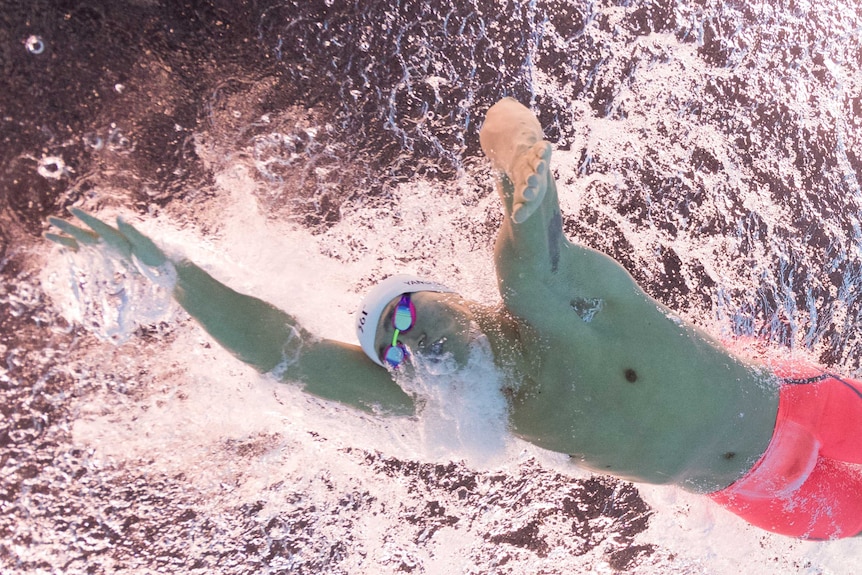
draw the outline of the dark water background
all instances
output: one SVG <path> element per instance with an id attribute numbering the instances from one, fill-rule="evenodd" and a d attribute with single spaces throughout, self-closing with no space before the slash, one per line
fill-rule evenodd
<path id="1" fill-rule="evenodd" d="M 266 175 L 284 184 L 283 171 L 308 175 L 286 181 L 293 211 L 302 199 L 306 225 L 323 228 L 354 202 L 386 197 L 390 186 L 422 174 L 446 179 L 476 164 L 478 122 L 485 108 L 505 94 L 534 105 L 550 140 L 567 150 L 577 129 L 573 105 L 586 103 L 597 117 L 623 121 L 646 106 L 625 91 L 638 89 L 654 64 L 672 56 L 635 44 L 648 33 L 667 33 L 696 48 L 698 89 L 683 100 L 661 104 L 661 113 L 673 110 L 679 118 L 643 157 L 596 157 L 584 148 L 580 174 L 613 173 L 630 194 L 613 208 L 635 227 L 663 227 L 671 241 L 678 234 L 672 214 L 687 216 L 686 225 L 700 236 L 739 237 L 741 263 L 765 244 L 770 255 L 758 293 L 725 293 L 731 315 L 742 310 L 752 319 L 744 329 L 786 344 L 829 342 L 819 351 L 826 362 L 856 367 L 859 353 L 853 327 L 860 312 L 853 280 L 859 276 L 859 125 L 862 106 L 857 84 L 830 71 L 831 62 L 853 74 L 859 67 L 858 8 L 851 4 L 618 2 L 500 2 L 475 0 L 452 6 L 413 2 L 126 3 L 72 2 L 12 3 L 3 15 L 3 110 L 2 253 L 44 231 L 45 217 L 85 198 L 96 185 L 116 188 L 118 197 L 94 201 L 132 203 L 140 212 L 206 194 L 212 178 L 196 156 L 192 138 L 222 138 L 243 146 L 272 127 L 247 121 L 274 109 L 307 109 L 309 123 L 326 127 L 313 139 L 300 130 L 284 142 L 254 149 L 265 160 L 278 159 Z M 618 226 L 587 206 L 582 213 L 566 215 L 569 234 L 616 257 L 658 297 L 675 308 L 709 309 L 720 286 L 697 265 L 664 246 L 654 262 L 638 261 Z M 673 131 L 693 124 L 711 126 L 723 139 L 720 159 L 707 143 L 689 150 L 687 172 L 661 165 L 658 151 L 685 140 Z M 747 196 L 761 192 L 793 218 L 774 225 L 743 205 Z M 43 156 L 61 156 L 69 172 L 52 180 L 34 170 Z M 243 117 L 224 120 L 225 108 L 241 98 L 245 105 Z M 739 177 L 716 186 L 701 175 L 731 171 Z M 42 54 L 30 54 L 23 44 L 33 34 L 45 41 Z M 838 297 L 847 310 L 837 322 L 828 309 Z M 356 167 L 315 176 L 313 168 L 335 165 Z M 642 274 L 643 266 L 664 273 Z"/>
<path id="2" fill-rule="evenodd" d="M 564 215 L 567 234 L 616 258 L 657 298 L 683 313 L 738 334 L 757 335 L 778 345 L 809 349 L 824 363 L 849 373 L 859 368 L 862 267 L 859 181 L 862 129 L 862 7 L 851 2 L 742 2 L 639 0 L 614 2 L 467 0 L 460 2 L 308 0 L 243 2 L 79 1 L 29 2 L 2 2 L 0 21 L 0 373 L 4 417 L 0 427 L 0 562 L 23 573 L 37 567 L 83 572 L 107 572 L 105 556 L 121 562 L 140 554 L 143 565 L 168 565 L 179 547 L 158 547 L 148 556 L 142 545 L 152 533 L 177 533 L 206 524 L 179 495 L 181 479 L 142 477 L 117 469 L 103 480 L 103 493 L 79 487 L 88 470 L 86 453 L 70 443 L 66 423 L 74 418 L 65 398 L 90 394 L 86 378 L 75 375 L 93 342 L 84 330 L 61 321 L 37 282 L 47 218 L 77 204 L 93 210 L 119 205 L 144 214 L 172 213 L 187 218 L 217 194 L 213 170 L 198 155 L 199 146 L 214 146 L 254 161 L 262 184 L 277 192 L 259 198 L 272 218 L 289 218 L 321 235 L 356 205 L 388 207 L 395 186 L 422 177 L 446 185 L 467 173 L 477 175 L 476 197 L 491 193 L 487 168 L 479 157 L 477 132 L 486 107 L 508 94 L 534 107 L 550 141 L 579 157 L 574 176 L 560 183 L 591 198 Z M 583 145 L 583 114 L 644 131 L 644 147 L 611 152 Z M 146 502 L 156 519 L 139 510 L 125 511 L 125 531 L 111 531 L 88 511 L 113 498 Z M 677 60 L 688 45 L 690 58 L 663 92 L 649 81 L 656 70 Z M 653 550 L 631 546 L 633 529 L 627 528 L 616 567 L 628 569 Z M 43 565 L 29 564 L 20 551 L 49 541 L 65 549 Z M 239 557 L 275 555 L 271 537 L 268 544 L 235 544 L 232 572 L 243 572 Z M 542 546 L 528 530 L 500 540 L 540 554 Z M 494 240 L 495 214 L 467 232 L 486 245 Z M 684 247 L 717 245 L 706 262 Z M 673 36 L 677 52 L 644 39 Z M 216 557 L 197 557 L 198 569 L 213 568 Z M 255 512 L 246 509 L 237 520 L 251 522 Z M 63 501 L 57 485 L 67 485 L 70 496 Z M 697 139 L 706 126 L 715 139 Z M 337 571 L 337 553 L 324 567 Z M 614 183 L 590 177 L 610 173 Z"/>

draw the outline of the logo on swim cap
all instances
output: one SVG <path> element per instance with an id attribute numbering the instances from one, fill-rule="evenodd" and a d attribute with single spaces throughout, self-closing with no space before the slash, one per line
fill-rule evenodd
<path id="1" fill-rule="evenodd" d="M 383 312 L 387 305 L 395 298 L 403 294 L 425 291 L 444 293 L 450 293 L 455 291 L 437 282 L 425 280 L 415 276 L 401 274 L 387 278 L 372 288 L 362 302 L 357 313 L 356 324 L 356 331 L 358 339 L 363 350 L 370 359 L 380 366 L 385 366 L 379 356 L 379 352 L 375 347 L 376 330 Z"/>

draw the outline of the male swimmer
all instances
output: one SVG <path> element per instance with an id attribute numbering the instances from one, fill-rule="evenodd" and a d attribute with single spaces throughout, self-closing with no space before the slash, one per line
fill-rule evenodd
<path id="1" fill-rule="evenodd" d="M 309 393 L 380 413 L 412 414 L 415 400 L 394 382 L 393 374 L 410 375 L 416 357 L 466 364 L 471 343 L 479 333 L 486 335 L 496 364 L 507 377 L 506 388 L 511 432 L 541 447 L 568 454 L 590 469 L 635 481 L 675 485 L 705 495 L 763 529 L 795 537 L 821 540 L 859 535 L 862 526 L 862 384 L 807 365 L 778 362 L 759 364 L 743 360 L 648 296 L 616 261 L 597 251 L 571 243 L 564 237 L 556 187 L 549 167 L 551 149 L 534 114 L 513 99 L 503 99 L 489 110 L 480 135 L 482 148 L 500 174 L 498 186 L 505 215 L 496 243 L 495 260 L 502 305 L 488 306 L 465 300 L 443 285 L 410 276 L 395 276 L 384 281 L 369 293 L 355 319 L 360 346 L 313 337 L 293 317 L 263 301 L 231 290 L 188 260 L 171 260 L 149 239 L 120 219 L 116 229 L 78 210 L 72 211 L 90 230 L 54 218 L 50 221 L 64 234 L 46 234 L 49 239 L 75 250 L 82 244 L 107 245 L 146 266 L 169 269 L 176 277 L 174 298 L 226 349 L 264 373 L 273 372 L 288 381 L 301 382 Z"/>

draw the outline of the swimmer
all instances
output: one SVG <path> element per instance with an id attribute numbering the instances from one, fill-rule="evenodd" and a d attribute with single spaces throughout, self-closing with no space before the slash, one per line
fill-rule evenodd
<path id="1" fill-rule="evenodd" d="M 508 97 L 490 108 L 480 134 L 481 147 L 499 173 L 498 189 L 505 217 L 498 234 L 494 257 L 502 304 L 470 302 L 442 284 L 409 276 L 395 276 L 380 283 L 367 296 L 355 318 L 359 346 L 315 337 L 288 314 L 263 301 L 232 290 L 186 259 L 169 259 L 157 245 L 121 219 L 114 228 L 79 210 L 72 211 L 90 230 L 51 218 L 61 233 L 45 236 L 73 250 L 84 244 L 108 245 L 123 257 L 154 268 L 172 268 L 176 281 L 172 295 L 222 346 L 257 369 L 303 385 L 307 392 L 377 413 L 413 414 L 417 400 L 394 383 L 415 368 L 416 358 L 438 358 L 457 368 L 465 365 L 477 335 L 485 337 L 498 367 L 505 375 L 510 429 L 514 434 L 545 449 L 566 453 L 586 468 L 634 481 L 675 485 L 707 496 L 760 528 L 791 536 L 817 540 L 857 536 L 862 526 L 862 384 L 807 365 L 744 360 L 704 332 L 688 324 L 644 292 L 616 260 L 587 247 L 573 244 L 564 236 L 556 186 L 550 167 L 551 149 L 534 114 Z"/>

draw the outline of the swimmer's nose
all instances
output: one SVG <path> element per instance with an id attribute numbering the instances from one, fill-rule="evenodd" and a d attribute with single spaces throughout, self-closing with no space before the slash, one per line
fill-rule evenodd
<path id="1" fill-rule="evenodd" d="M 438 356 L 443 354 L 445 350 L 444 348 L 447 340 L 445 336 L 438 339 L 431 344 L 428 348 L 427 353 L 431 355 L 435 355 Z"/>

